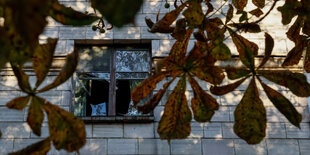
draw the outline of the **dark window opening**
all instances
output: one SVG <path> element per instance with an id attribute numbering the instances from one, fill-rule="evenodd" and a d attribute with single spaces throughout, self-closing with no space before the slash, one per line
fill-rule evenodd
<path id="1" fill-rule="evenodd" d="M 95 112 L 91 109 L 98 109 L 98 106 L 105 106 L 100 108 L 104 108 L 104 109 L 97 111 L 96 115 L 98 116 L 103 115 L 106 115 L 107 104 L 109 100 L 109 83 L 105 80 L 90 80 L 91 84 L 90 85 L 90 95 L 87 95 L 86 100 L 87 101 L 86 108 L 86 116 L 90 116 L 95 115 Z M 105 111 L 105 114 L 103 114 L 103 112 L 101 111 Z M 93 105 L 93 108 L 90 106 Z"/>

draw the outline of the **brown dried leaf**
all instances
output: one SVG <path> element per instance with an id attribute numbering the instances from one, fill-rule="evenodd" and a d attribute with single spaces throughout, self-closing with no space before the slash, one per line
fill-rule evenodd
<path id="1" fill-rule="evenodd" d="M 261 9 L 257 8 L 255 9 L 250 11 L 249 13 L 256 16 L 257 17 L 259 17 L 264 14 Z"/>
<path id="2" fill-rule="evenodd" d="M 215 110 L 218 110 L 219 106 L 219 105 L 215 99 L 210 95 L 203 90 L 196 81 L 195 79 L 194 79 L 190 76 L 188 76 L 188 79 L 190 84 L 192 88 L 194 93 L 194 97 L 191 101 L 191 105 L 194 115 L 194 119 L 198 122 L 205 122 L 210 121 L 213 115 Z"/>
<path id="3" fill-rule="evenodd" d="M 300 31 L 303 26 L 304 20 L 303 18 L 299 16 L 294 23 L 289 29 L 288 32 L 286 32 L 288 38 L 294 42 L 296 43 L 297 41 L 300 37 L 299 38 L 300 34 Z"/>
<path id="4" fill-rule="evenodd" d="M 300 128 L 300 123 L 302 120 L 302 115 L 299 113 L 297 111 L 290 101 L 284 96 L 279 93 L 265 84 L 261 82 L 261 86 L 262 85 L 265 92 L 270 100 L 273 104 L 288 120 L 294 125 L 299 128 Z"/>
<path id="5" fill-rule="evenodd" d="M 142 105 L 138 105 L 136 109 L 144 114 L 150 113 L 158 104 L 164 94 L 169 86 L 174 80 L 175 78 L 170 81 L 164 84 L 163 89 L 161 89 L 147 101 L 148 102 Z"/>
<path id="6" fill-rule="evenodd" d="M 263 103 L 259 97 L 257 87 L 255 83 L 255 79 L 253 78 L 244 94 L 244 95 L 239 104 L 238 104 L 234 113 L 235 118 L 234 131 L 239 137 L 245 140 L 249 144 L 257 144 L 261 142 L 265 136 L 266 125 L 267 121 L 266 116 L 266 111 L 264 107 Z"/>
<path id="7" fill-rule="evenodd" d="M 307 79 L 305 75 L 301 73 L 294 73 L 290 71 L 286 70 L 285 71 L 277 70 L 267 71 L 269 70 L 260 70 L 256 72 L 261 75 L 267 79 L 277 84 L 281 85 L 290 89 L 291 91 L 291 92 L 300 97 L 306 97 L 310 96 L 310 85 L 307 81 Z"/>
<path id="8" fill-rule="evenodd" d="M 262 67 L 269 59 L 271 55 L 274 45 L 274 41 L 272 37 L 267 33 L 265 33 L 265 52 L 264 57 L 260 64 L 258 68 Z"/>
<path id="9" fill-rule="evenodd" d="M 229 31 L 232 37 L 232 39 L 234 43 L 237 48 L 239 55 L 240 59 L 244 65 L 248 67 L 252 70 L 254 70 L 254 58 L 258 53 L 258 47 L 255 43 L 248 40 L 240 35 L 237 34 L 231 30 Z"/>
<path id="10" fill-rule="evenodd" d="M 187 4 L 188 3 L 184 3 L 182 4 L 174 10 L 173 10 L 170 12 L 165 14 L 163 18 L 156 22 L 149 31 L 153 33 L 157 32 L 164 33 L 172 33 L 174 28 L 171 27 L 171 25 L 177 18 L 181 12 Z"/>
<path id="11" fill-rule="evenodd" d="M 79 57 L 78 51 L 79 50 L 75 49 L 74 50 L 71 54 L 67 55 L 66 62 L 63 67 L 59 74 L 53 82 L 53 83 L 50 84 L 39 90 L 39 92 L 43 92 L 49 90 L 58 86 L 70 78 L 74 72 L 77 66 Z"/>
<path id="12" fill-rule="evenodd" d="M 18 97 L 12 100 L 6 104 L 7 107 L 11 109 L 21 110 L 25 108 L 27 105 L 29 101 L 30 97 L 31 96 L 25 96 L 21 97 Z"/>
<path id="13" fill-rule="evenodd" d="M 232 0 L 233 5 L 239 10 L 243 10 L 244 8 L 247 4 L 247 1 L 249 0 Z"/>
<path id="14" fill-rule="evenodd" d="M 226 67 L 225 70 L 227 74 L 227 77 L 232 80 L 238 79 L 246 76 L 250 74 L 252 72 L 249 69 L 245 68 L 238 68 L 230 67 Z"/>
<path id="15" fill-rule="evenodd" d="M 304 25 L 302 31 L 303 33 L 309 36 L 310 36 L 310 18 L 309 20 L 310 16 L 308 16 L 304 23 Z"/>
<path id="16" fill-rule="evenodd" d="M 22 68 L 23 68 L 23 67 L 16 64 L 11 63 L 11 66 L 13 70 L 14 74 L 18 81 L 18 84 L 21 90 L 26 93 L 31 93 L 32 91 L 32 89 L 29 83 L 29 76 L 26 74 L 25 73 Z"/>
<path id="17" fill-rule="evenodd" d="M 295 47 L 290 50 L 282 65 L 284 67 L 290 66 L 298 64 L 302 56 L 302 54 L 304 49 L 307 45 L 305 40 L 304 37 L 298 37 L 298 38 L 295 43 Z"/>
<path id="18" fill-rule="evenodd" d="M 228 25 L 236 28 L 242 31 L 247 32 L 253 33 L 257 33 L 261 32 L 260 26 L 256 23 L 232 23 L 234 24 L 230 24 Z"/>
<path id="19" fill-rule="evenodd" d="M 191 70 L 191 74 L 192 73 L 200 79 L 210 83 L 213 84 L 217 85 L 221 83 L 223 80 L 225 76 L 222 69 L 220 67 L 214 66 L 200 66 L 202 67 L 197 67 Z"/>
<path id="20" fill-rule="evenodd" d="M 50 150 L 51 149 L 50 144 L 51 146 L 50 142 L 50 138 L 49 137 L 45 139 L 29 146 L 28 146 L 25 148 L 16 152 L 10 153 L 7 155 L 40 155 L 47 154 Z"/>
<path id="21" fill-rule="evenodd" d="M 308 42 L 306 53 L 305 60 L 304 68 L 307 73 L 310 73 L 310 42 Z"/>
<path id="22" fill-rule="evenodd" d="M 229 3 L 229 8 L 227 12 L 225 24 L 226 24 L 232 19 L 234 10 L 233 6 L 230 4 Z"/>
<path id="23" fill-rule="evenodd" d="M 84 122 L 73 115 L 73 114 L 62 109 L 57 106 L 45 101 L 46 104 L 43 106 L 48 118 L 48 123 L 49 127 L 50 137 L 53 142 L 54 145 L 57 150 L 62 149 L 64 149 L 70 152 L 77 151 L 86 143 L 86 135 Z"/>
<path id="24" fill-rule="evenodd" d="M 43 110 L 42 110 L 45 100 L 45 99 L 35 96 L 33 96 L 29 107 L 27 121 L 33 132 L 35 134 L 38 136 L 41 136 L 41 130 L 42 124 L 44 117 Z"/>
<path id="25" fill-rule="evenodd" d="M 265 5 L 265 0 L 252 0 L 252 3 L 259 8 L 263 8 Z"/>
<path id="26" fill-rule="evenodd" d="M 282 6 L 277 8 L 277 10 L 281 12 L 282 16 L 282 24 L 285 25 L 289 24 L 291 22 L 292 18 L 298 14 L 298 11 L 302 5 L 298 0 L 286 0 L 284 5 Z"/>
<path id="27" fill-rule="evenodd" d="M 242 79 L 237 81 L 238 82 L 234 82 L 234 83 L 223 86 L 211 86 L 210 90 L 212 94 L 217 95 L 217 96 L 224 95 L 232 91 L 241 85 L 247 78 L 248 77 L 246 77 Z"/>
<path id="28" fill-rule="evenodd" d="M 34 52 L 32 64 L 33 64 L 33 68 L 37 78 L 36 87 L 37 87 L 42 83 L 46 76 L 51 66 L 55 49 L 57 44 L 57 39 L 48 39 L 48 43 L 46 44 L 40 45 L 36 48 Z"/>
<path id="29" fill-rule="evenodd" d="M 164 113 L 159 123 L 157 131 L 160 136 L 161 139 L 168 139 L 169 142 L 170 140 L 171 139 L 183 139 L 187 137 L 190 133 L 190 123 L 192 118 L 190 109 L 189 109 L 187 101 L 185 94 L 186 85 L 186 81 L 185 76 L 182 76 L 177 85 L 169 97 L 167 103 L 165 104 L 165 108 Z"/>
<path id="30" fill-rule="evenodd" d="M 174 30 L 172 34 L 171 34 L 175 39 L 179 41 L 183 41 L 185 38 L 187 32 L 186 29 L 186 19 L 182 18 L 182 19 L 177 20 L 175 29 Z"/>
<path id="31" fill-rule="evenodd" d="M 146 97 L 156 88 L 156 84 L 161 81 L 167 76 L 170 75 L 170 72 L 161 72 L 158 74 L 156 74 L 149 77 L 142 82 L 136 87 L 133 89 L 131 94 L 132 100 L 135 105 L 142 99 Z"/>

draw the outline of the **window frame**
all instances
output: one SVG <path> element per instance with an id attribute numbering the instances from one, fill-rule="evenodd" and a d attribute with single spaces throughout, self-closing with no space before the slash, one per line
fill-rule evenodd
<path id="1" fill-rule="evenodd" d="M 136 115 L 120 116 L 116 114 L 116 88 L 117 80 L 116 73 L 118 73 L 116 66 L 116 57 L 117 51 L 137 51 L 142 50 L 148 52 L 149 56 L 149 60 L 148 64 L 150 69 L 146 72 L 129 72 L 132 73 L 148 73 L 148 76 L 150 76 L 152 71 L 152 61 L 151 48 L 151 44 L 140 43 L 138 44 L 78 44 L 74 46 L 78 48 L 85 47 L 94 47 L 92 46 L 106 47 L 111 49 L 110 58 L 110 63 L 109 61 L 110 68 L 109 75 L 110 73 L 109 92 L 109 97 L 106 110 L 107 110 L 107 115 L 105 116 L 77 116 L 83 119 L 84 121 L 99 122 L 105 121 L 110 122 L 149 122 L 154 120 L 154 118 L 153 113 L 142 115 Z M 104 73 L 106 72 L 95 71 L 91 71 L 87 72 L 83 71 L 77 71 L 74 75 L 72 80 L 73 92 L 72 91 L 73 105 L 72 110 L 73 112 L 75 108 L 74 99 L 75 99 L 76 83 L 77 77 L 79 73 Z M 122 73 L 129 73 L 127 72 L 119 72 Z"/>

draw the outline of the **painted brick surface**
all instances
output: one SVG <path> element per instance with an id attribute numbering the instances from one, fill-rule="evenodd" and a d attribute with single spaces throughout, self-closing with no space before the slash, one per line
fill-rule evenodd
<path id="1" fill-rule="evenodd" d="M 138 152 L 138 144 L 137 139 L 108 139 L 108 154 L 137 154 Z"/>
<path id="2" fill-rule="evenodd" d="M 234 155 L 234 144 L 233 140 L 225 140 L 209 139 L 205 139 L 207 140 L 202 140 L 202 147 L 203 155 Z"/>
<path id="3" fill-rule="evenodd" d="M 156 155 L 154 154 L 162 155 L 166 155 L 170 154 L 170 148 L 167 141 L 158 139 L 139 139 L 139 152 L 137 153 L 141 154 Z"/>
<path id="4" fill-rule="evenodd" d="M 93 127 L 93 137 L 123 137 L 123 125 L 121 124 L 94 124 Z"/>
<path id="5" fill-rule="evenodd" d="M 185 155 L 192 154 L 198 155 L 202 154 L 201 149 L 201 140 L 199 139 L 189 139 L 185 140 L 172 140 L 171 143 L 171 154 L 180 155 L 182 155 L 187 154 Z"/>

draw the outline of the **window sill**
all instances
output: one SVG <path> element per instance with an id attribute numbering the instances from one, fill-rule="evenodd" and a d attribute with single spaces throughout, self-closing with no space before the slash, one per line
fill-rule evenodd
<path id="1" fill-rule="evenodd" d="M 103 116 L 93 117 L 87 116 L 89 117 L 78 117 L 86 123 L 106 123 L 104 122 L 113 123 L 117 122 L 126 123 L 146 123 L 153 122 L 154 120 L 154 116 Z"/>

